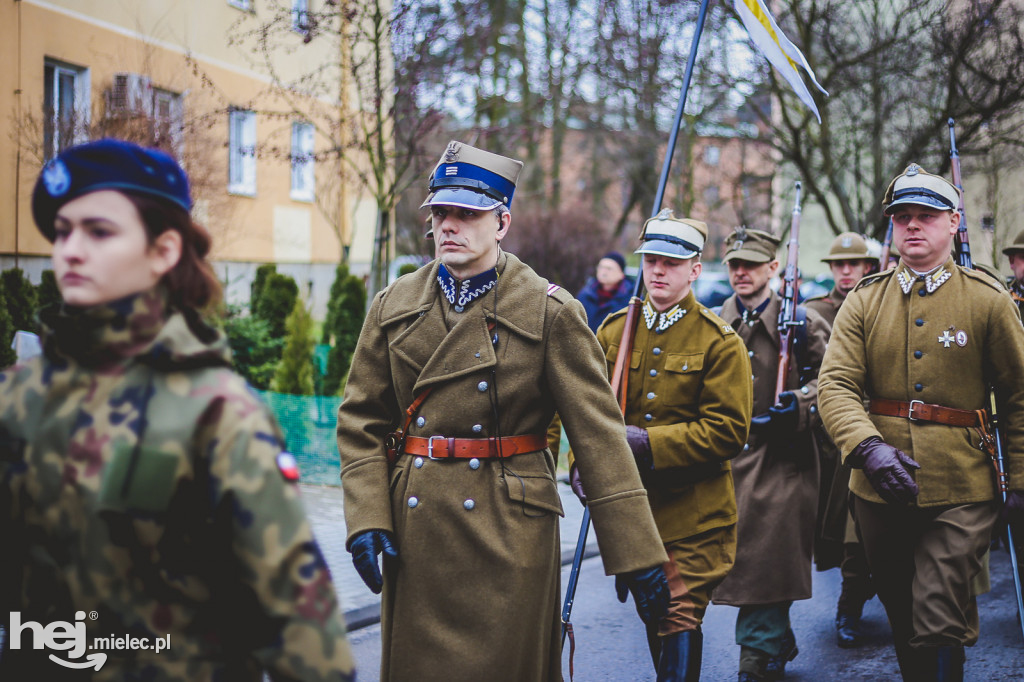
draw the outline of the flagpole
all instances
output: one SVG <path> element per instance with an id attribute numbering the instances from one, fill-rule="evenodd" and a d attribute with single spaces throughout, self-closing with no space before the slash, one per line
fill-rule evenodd
<path id="1" fill-rule="evenodd" d="M 696 27 L 684 76 L 682 90 L 668 144 L 654 203 L 652 217 L 657 215 L 661 209 L 670 169 L 696 59 L 697 51 L 708 11 L 709 0 L 701 0 Z M 575 597 L 584 549 L 591 519 L 589 507 L 585 507 L 573 563 L 570 571 L 562 613 L 562 644 L 564 644 L 567 634 L 571 633 L 570 616 Z M 642 269 L 643 263 L 641 259 L 630 305 L 635 316 L 643 286 Z M 572 657 L 570 653 L 570 677 L 572 669 Z M 630 325 L 626 324 L 625 329 L 628 333 Z M 631 344 L 632 338 L 627 339 Z"/>

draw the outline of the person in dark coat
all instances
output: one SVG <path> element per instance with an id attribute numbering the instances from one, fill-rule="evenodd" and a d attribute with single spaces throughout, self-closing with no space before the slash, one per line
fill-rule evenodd
<path id="1" fill-rule="evenodd" d="M 626 307 L 632 295 L 633 281 L 625 275 L 625 259 L 622 254 L 614 251 L 604 255 L 597 264 L 595 276 L 589 279 L 576 297 L 583 305 L 587 315 L 588 325 L 595 332 L 608 315 Z"/>

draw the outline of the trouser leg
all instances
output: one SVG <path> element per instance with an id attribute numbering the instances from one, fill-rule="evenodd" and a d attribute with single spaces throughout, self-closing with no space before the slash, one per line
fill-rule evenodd
<path id="1" fill-rule="evenodd" d="M 767 666 L 771 658 L 782 653 L 789 625 L 789 610 L 791 601 L 776 604 L 748 606 L 740 606 L 736 624 L 736 642 L 741 646 L 739 671 L 748 673 L 760 678 L 765 676 Z"/>

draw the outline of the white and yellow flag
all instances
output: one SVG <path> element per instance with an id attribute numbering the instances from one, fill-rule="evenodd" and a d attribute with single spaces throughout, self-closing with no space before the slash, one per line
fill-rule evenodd
<path id="1" fill-rule="evenodd" d="M 753 43 L 791 86 L 799 98 L 814 114 L 820 124 L 821 118 L 810 92 L 804 82 L 798 66 L 803 68 L 817 88 L 828 97 L 828 94 L 817 81 L 803 54 L 781 31 L 762 0 L 734 0 L 735 9 L 746 28 Z"/>

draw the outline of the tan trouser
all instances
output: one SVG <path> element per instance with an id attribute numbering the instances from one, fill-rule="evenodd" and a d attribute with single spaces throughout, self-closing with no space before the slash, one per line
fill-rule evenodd
<path id="1" fill-rule="evenodd" d="M 701 624 L 714 588 L 722 582 L 734 564 L 736 552 L 736 525 L 713 529 L 693 537 L 667 543 L 665 547 L 670 559 L 664 566 L 670 590 L 670 602 L 668 614 L 660 621 L 658 634 L 663 636 L 671 633 L 697 629 Z"/>
<path id="2" fill-rule="evenodd" d="M 971 584 L 982 569 L 982 558 L 987 550 L 998 509 L 994 502 L 945 507 L 918 508 L 875 503 L 853 496 L 851 501 L 873 580 L 890 622 L 896 646 L 924 647 L 974 645 L 978 638 L 978 611 Z"/>

